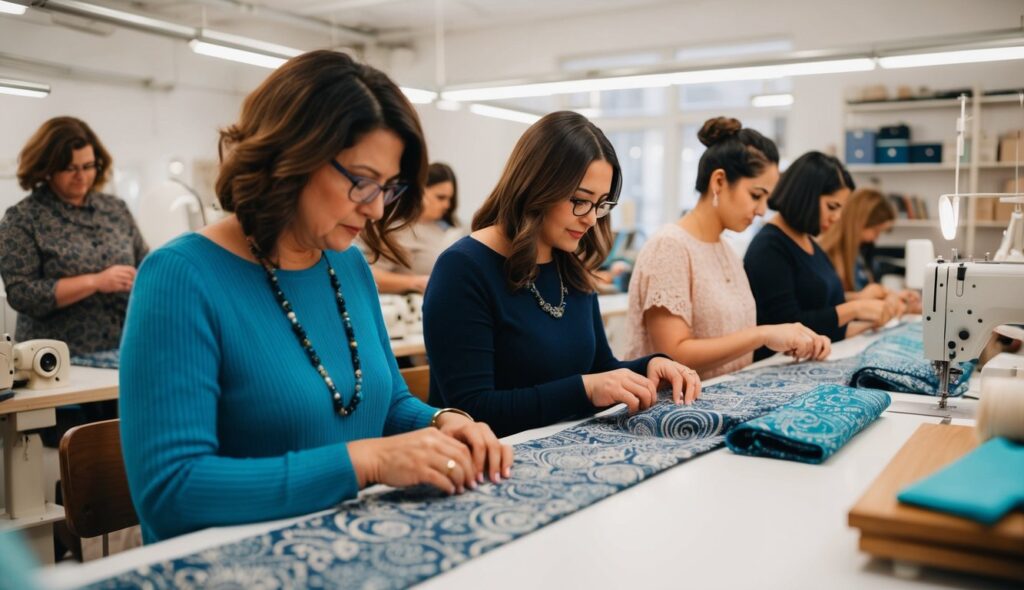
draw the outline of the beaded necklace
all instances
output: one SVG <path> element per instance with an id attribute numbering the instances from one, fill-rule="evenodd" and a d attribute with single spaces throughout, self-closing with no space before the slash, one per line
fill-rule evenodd
<path id="1" fill-rule="evenodd" d="M 272 292 L 291 324 L 292 329 L 314 368 L 324 381 L 327 387 L 336 413 L 343 417 L 348 416 L 354 412 L 361 400 L 362 374 L 355 335 L 354 331 L 342 292 L 340 282 L 327 256 L 323 254 L 327 266 L 337 305 L 344 327 L 348 341 L 355 379 L 354 394 L 347 405 L 343 404 L 343 399 L 313 346 L 305 330 L 300 323 L 290 303 L 285 297 L 276 273 L 276 268 L 260 251 L 252 239 L 247 237 L 248 244 L 251 252 L 265 270 Z"/>

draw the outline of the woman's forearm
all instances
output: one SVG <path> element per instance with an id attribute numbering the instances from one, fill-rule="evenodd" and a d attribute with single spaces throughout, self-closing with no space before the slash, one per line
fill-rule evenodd
<path id="1" fill-rule="evenodd" d="M 379 292 L 393 294 L 403 294 L 412 291 L 422 292 L 426 282 L 423 276 L 402 274 L 371 267 L 372 273 Z"/>
<path id="2" fill-rule="evenodd" d="M 669 350 L 659 351 L 668 354 L 676 361 L 698 371 L 703 371 L 718 367 L 752 352 L 765 344 L 760 327 L 751 327 L 719 337 L 711 338 L 688 338 L 677 342 Z"/>
<path id="3" fill-rule="evenodd" d="M 57 308 L 64 308 L 76 303 L 91 296 L 97 292 L 96 280 L 94 274 L 85 274 L 72 277 L 66 277 L 58 280 L 55 287 L 55 295 Z"/>
<path id="4" fill-rule="evenodd" d="M 855 300 L 856 301 L 848 301 L 837 306 L 836 309 L 838 320 L 838 326 L 844 326 L 858 318 L 858 314 L 860 313 L 860 302 Z"/>

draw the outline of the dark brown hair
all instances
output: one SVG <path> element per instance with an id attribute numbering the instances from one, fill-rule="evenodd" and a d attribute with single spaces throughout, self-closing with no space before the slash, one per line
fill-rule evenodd
<path id="1" fill-rule="evenodd" d="M 799 232 L 817 236 L 820 232 L 820 198 L 833 194 L 844 188 L 855 191 L 855 184 L 849 172 L 837 158 L 815 151 L 810 151 L 797 158 L 782 174 L 767 203 L 768 207 L 778 212 L 790 227 Z"/>
<path id="2" fill-rule="evenodd" d="M 706 121 L 698 133 L 698 138 L 707 148 L 700 158 L 695 189 L 702 195 L 706 196 L 713 171 L 723 169 L 730 186 L 740 178 L 753 178 L 759 175 L 771 164 L 778 165 L 779 155 L 775 143 L 754 129 L 746 128 L 736 118 L 716 117 Z"/>
<path id="3" fill-rule="evenodd" d="M 48 181 L 53 174 L 63 171 L 71 164 L 73 151 L 89 146 L 93 148 L 97 169 L 95 178 L 90 190 L 100 190 L 108 180 L 109 171 L 112 166 L 112 158 L 96 135 L 86 123 L 76 118 L 64 116 L 52 118 L 44 123 L 33 135 L 20 152 L 17 176 L 21 188 L 31 190 Z"/>
<path id="4" fill-rule="evenodd" d="M 440 162 L 434 162 L 429 165 L 428 169 L 427 178 L 425 186 L 430 187 L 445 182 L 451 182 L 453 189 L 449 207 L 441 219 L 452 227 L 458 226 L 458 221 L 455 216 L 455 212 L 457 207 L 458 187 L 457 181 L 453 170 L 448 164 Z"/>
<path id="5" fill-rule="evenodd" d="M 276 70 L 244 100 L 239 122 L 221 131 L 219 149 L 222 163 L 215 189 L 223 209 L 236 214 L 246 235 L 251 236 L 260 250 L 270 256 L 282 231 L 294 220 L 299 195 L 313 173 L 372 130 L 385 129 L 395 132 L 404 143 L 399 177 L 410 186 L 398 201 L 386 206 L 381 220 L 368 222 L 361 237 L 376 257 L 380 255 L 405 266 L 406 254 L 388 235 L 412 222 L 419 214 L 427 166 L 426 148 L 417 114 L 402 92 L 385 74 L 342 53 L 320 49 L 293 58 Z"/>
<path id="6" fill-rule="evenodd" d="M 537 245 L 545 213 L 574 194 L 592 161 L 606 161 L 613 169 L 612 185 L 608 200 L 617 201 L 621 185 L 621 171 L 614 149 L 601 130 L 580 114 L 566 110 L 548 114 L 532 125 L 522 136 L 513 150 L 497 185 L 473 218 L 472 229 L 476 230 L 495 225 L 502 229 L 511 244 L 511 251 L 505 263 L 506 282 L 511 290 L 520 289 L 535 278 L 537 271 Z M 571 254 L 554 249 L 553 258 L 568 285 L 581 292 L 593 292 L 592 273 L 606 257 L 611 243 L 610 215 L 598 219 L 595 228 L 584 235 L 577 252 Z"/>

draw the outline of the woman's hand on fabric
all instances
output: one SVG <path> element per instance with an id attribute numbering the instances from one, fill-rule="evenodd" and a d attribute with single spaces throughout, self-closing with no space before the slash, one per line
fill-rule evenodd
<path id="1" fill-rule="evenodd" d="M 477 483 L 483 483 L 486 476 L 494 483 L 498 483 L 504 478 L 511 477 L 511 467 L 513 460 L 513 451 L 511 446 L 502 444 L 486 423 L 473 421 L 459 414 L 448 412 L 438 417 L 438 427 L 441 432 L 465 444 L 470 451 L 474 470 L 472 474 Z"/>
<path id="2" fill-rule="evenodd" d="M 782 352 L 798 360 L 823 360 L 831 353 L 831 342 L 827 336 L 822 336 L 800 323 L 788 323 L 790 324 L 764 325 L 757 327 L 762 333 L 764 346 L 776 352 Z"/>
<path id="3" fill-rule="evenodd" d="M 903 316 L 907 311 L 907 306 L 903 299 L 897 293 L 893 293 L 888 296 L 884 300 L 890 312 L 891 317 L 898 318 Z"/>
<path id="4" fill-rule="evenodd" d="M 398 487 L 426 484 L 450 494 L 461 493 L 467 488 L 474 489 L 477 484 L 476 477 L 477 473 L 470 450 L 464 443 L 436 428 L 429 427 L 397 435 L 351 441 L 347 446 L 351 462 L 355 471 L 360 488 L 377 483 Z"/>
<path id="5" fill-rule="evenodd" d="M 885 300 L 861 300 L 856 302 L 857 304 L 856 319 L 869 322 L 875 327 L 883 326 L 893 318 L 891 306 Z"/>
<path id="6" fill-rule="evenodd" d="M 697 372 L 682 364 L 664 357 L 654 357 L 648 364 L 647 371 L 648 379 L 657 387 L 664 383 L 671 385 L 673 402 L 678 405 L 682 403 L 689 405 L 701 395 L 701 381 Z"/>
<path id="7" fill-rule="evenodd" d="M 593 406 L 600 408 L 611 406 L 618 403 L 625 403 L 631 413 L 647 409 L 657 401 L 657 394 L 655 384 L 651 380 L 628 369 L 623 368 L 601 373 L 591 374 L 582 376 L 586 394 Z"/>
<path id="8" fill-rule="evenodd" d="M 860 291 L 860 298 L 865 299 L 885 299 L 891 293 L 879 283 L 870 283 Z"/>
<path id="9" fill-rule="evenodd" d="M 922 311 L 922 302 L 920 293 L 915 290 L 907 289 L 897 293 L 906 305 L 906 313 L 913 314 L 920 314 Z"/>
<path id="10" fill-rule="evenodd" d="M 94 285 L 97 291 L 101 293 L 111 293 L 126 292 L 131 290 L 137 271 L 135 267 L 127 265 L 114 265 L 102 271 L 93 275 L 94 279 Z"/>

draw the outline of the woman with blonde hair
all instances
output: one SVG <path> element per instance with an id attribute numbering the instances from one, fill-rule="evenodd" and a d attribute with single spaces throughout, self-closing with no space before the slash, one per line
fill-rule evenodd
<path id="1" fill-rule="evenodd" d="M 888 301 L 895 315 L 899 316 L 906 311 L 920 311 L 920 296 L 914 291 L 891 292 L 878 283 L 862 252 L 865 247 L 873 245 L 880 235 L 891 230 L 896 216 L 895 209 L 881 192 L 871 188 L 862 188 L 852 192 L 840 220 L 821 235 L 818 241 L 832 263 L 843 285 L 847 300 L 868 299 L 879 299 Z"/>
<path id="2" fill-rule="evenodd" d="M 699 394 L 699 379 L 694 371 L 659 354 L 622 362 L 612 355 L 604 330 L 592 276 L 607 254 L 611 239 L 609 214 L 619 196 L 622 172 L 611 144 L 600 129 L 580 114 L 564 111 L 549 114 L 532 125 L 518 141 L 494 190 L 472 220 L 473 233 L 457 242 L 438 259 L 424 299 L 424 335 L 431 366 L 430 402 L 459 407 L 491 425 L 500 436 L 593 413 L 598 409 L 624 402 L 632 412 L 655 404 L 659 382 L 671 383 L 675 402 L 692 402 Z"/>

